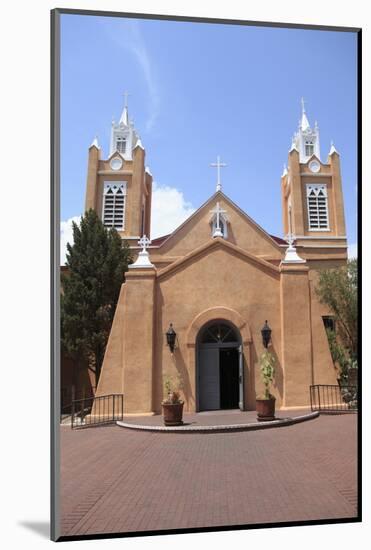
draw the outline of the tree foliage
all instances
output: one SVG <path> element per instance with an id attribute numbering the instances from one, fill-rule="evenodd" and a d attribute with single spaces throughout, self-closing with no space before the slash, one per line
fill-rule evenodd
<path id="1" fill-rule="evenodd" d="M 122 241 L 116 230 L 105 228 L 95 211 L 90 208 L 81 219 L 80 226 L 73 222 L 73 231 L 74 245 L 67 244 L 67 273 L 62 275 L 61 316 L 61 341 L 64 352 L 74 360 L 77 365 L 85 363 L 94 371 L 97 384 L 121 286 L 124 281 L 124 274 L 131 260 L 128 244 Z"/>
<path id="2" fill-rule="evenodd" d="M 327 331 L 329 340 L 330 350 L 334 361 L 339 364 L 341 371 L 346 370 L 347 366 L 357 360 L 358 340 L 358 304 L 357 300 L 358 288 L 358 276 L 357 259 L 353 259 L 348 261 L 346 265 L 336 269 L 331 269 L 320 271 L 316 292 L 320 302 L 327 305 L 331 311 L 334 317 L 336 329 L 336 334 L 332 331 Z"/>

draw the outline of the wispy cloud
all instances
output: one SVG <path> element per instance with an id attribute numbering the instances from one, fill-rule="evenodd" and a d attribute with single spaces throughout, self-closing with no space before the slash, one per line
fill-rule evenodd
<path id="1" fill-rule="evenodd" d="M 185 200 L 183 193 L 174 187 L 157 185 L 154 181 L 153 187 L 152 198 L 151 223 L 151 237 L 155 238 L 172 232 L 188 218 L 195 210 L 192 204 Z"/>
<path id="2" fill-rule="evenodd" d="M 145 128 L 147 132 L 151 131 L 154 126 L 159 114 L 160 98 L 157 81 L 153 69 L 153 62 L 150 57 L 146 44 L 139 26 L 138 22 L 129 18 L 128 20 L 121 20 L 116 28 L 107 27 L 107 33 L 116 44 L 123 49 L 132 53 L 135 57 L 142 71 L 147 87 L 149 99 L 149 103 L 148 108 L 149 112 Z"/>

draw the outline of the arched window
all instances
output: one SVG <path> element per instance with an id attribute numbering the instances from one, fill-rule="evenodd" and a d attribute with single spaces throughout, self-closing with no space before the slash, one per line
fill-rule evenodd
<path id="1" fill-rule="evenodd" d="M 227 222 L 223 215 L 219 215 L 219 229 L 221 233 L 223 238 L 227 238 L 228 234 Z M 215 215 L 212 220 L 212 236 L 215 236 L 215 234 L 217 230 L 217 216 Z"/>
<path id="2" fill-rule="evenodd" d="M 200 336 L 200 344 L 213 343 L 234 343 L 239 341 L 238 337 L 234 328 L 227 324 L 222 322 L 217 322 L 204 328 Z"/>
<path id="3" fill-rule="evenodd" d="M 309 230 L 314 231 L 318 231 L 329 230 L 328 200 L 327 195 L 327 188 L 325 184 L 308 184 L 306 189 L 307 193 L 308 225 Z"/>
<path id="4" fill-rule="evenodd" d="M 103 216 L 102 214 L 103 224 L 107 227 L 113 227 L 118 230 L 124 230 L 125 224 L 125 209 L 126 187 L 126 182 L 121 182 L 113 181 L 104 183 L 103 210 Z"/>

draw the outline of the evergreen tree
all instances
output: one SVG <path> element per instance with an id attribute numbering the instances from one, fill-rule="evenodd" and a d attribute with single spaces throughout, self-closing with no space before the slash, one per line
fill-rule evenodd
<path id="1" fill-rule="evenodd" d="M 74 360 L 75 366 L 87 364 L 89 369 L 94 371 L 97 386 L 105 351 L 121 286 L 124 281 L 124 273 L 128 270 L 128 265 L 132 260 L 127 242 L 122 240 L 114 228 L 107 230 L 93 209 L 89 209 L 82 218 L 79 226 L 73 222 L 73 231 L 74 245 L 67 244 L 67 273 L 62 275 L 61 316 L 61 338 L 62 348 L 66 354 Z"/>

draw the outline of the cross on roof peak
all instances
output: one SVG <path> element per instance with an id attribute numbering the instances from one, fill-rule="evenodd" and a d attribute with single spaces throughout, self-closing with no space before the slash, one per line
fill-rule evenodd
<path id="1" fill-rule="evenodd" d="M 221 191 L 222 187 L 220 177 L 220 168 L 228 166 L 226 165 L 228 164 L 220 162 L 220 157 L 218 154 L 217 158 L 217 162 L 215 163 L 211 163 L 210 166 L 212 167 L 216 167 L 217 169 L 217 180 L 216 191 Z"/>

